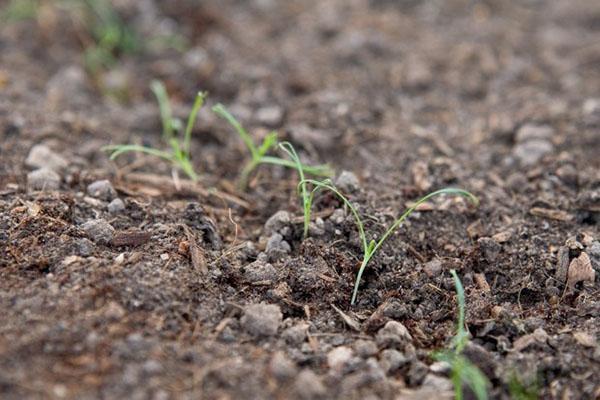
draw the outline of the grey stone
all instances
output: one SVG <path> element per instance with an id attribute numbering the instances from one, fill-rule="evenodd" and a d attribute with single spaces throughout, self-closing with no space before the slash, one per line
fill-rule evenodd
<path id="1" fill-rule="evenodd" d="M 544 140 L 548 141 L 551 140 L 554 134 L 554 130 L 551 126 L 545 125 L 526 124 L 518 129 L 515 139 L 517 143 L 520 143 L 532 140 Z"/>
<path id="2" fill-rule="evenodd" d="M 411 365 L 407 373 L 407 380 L 410 386 L 417 386 L 421 384 L 428 373 L 428 369 L 427 365 L 420 361 L 414 361 Z"/>
<path id="3" fill-rule="evenodd" d="M 309 326 L 306 322 L 301 322 L 288 328 L 283 331 L 282 337 L 288 344 L 292 344 L 297 345 L 303 343 L 306 339 Z"/>
<path id="4" fill-rule="evenodd" d="M 270 260 L 275 261 L 280 259 L 291 251 L 290 245 L 284 240 L 282 235 L 278 233 L 274 233 L 268 240 L 266 247 L 266 252 Z"/>
<path id="5" fill-rule="evenodd" d="M 144 363 L 142 367 L 143 370 L 146 374 L 151 375 L 155 375 L 160 373 L 163 371 L 163 367 L 161 363 L 159 361 L 150 359 L 145 362 Z"/>
<path id="6" fill-rule="evenodd" d="M 428 373 L 425 377 L 422 383 L 422 387 L 432 390 L 439 393 L 446 393 L 451 392 L 453 386 L 451 381 L 447 378 L 433 374 L 434 373 Z"/>
<path id="7" fill-rule="evenodd" d="M 248 281 L 253 283 L 263 281 L 275 281 L 277 277 L 277 272 L 275 268 L 269 263 L 264 262 L 260 260 L 257 260 L 247 265 L 244 269 L 244 278 Z"/>
<path id="8" fill-rule="evenodd" d="M 92 197 L 107 201 L 110 201 L 115 198 L 117 194 L 115 190 L 110 181 L 106 180 L 97 180 L 87 186 L 87 191 L 88 195 L 92 196 Z"/>
<path id="9" fill-rule="evenodd" d="M 94 247 L 93 243 L 88 239 L 86 238 L 81 238 L 76 241 L 74 245 L 75 249 L 74 248 L 75 251 L 79 256 L 86 257 L 90 256 L 92 254 Z"/>
<path id="10" fill-rule="evenodd" d="M 125 203 L 119 198 L 115 198 L 109 203 L 107 207 L 108 211 L 112 214 L 116 214 L 126 209 Z"/>
<path id="11" fill-rule="evenodd" d="M 308 369 L 303 369 L 298 375 L 294 384 L 294 390 L 297 395 L 300 399 L 310 400 L 314 399 L 323 398 L 326 393 L 326 389 L 323 383 L 321 378 L 312 371 Z"/>
<path id="12" fill-rule="evenodd" d="M 587 248 L 587 252 L 592 262 L 592 265 L 597 274 L 600 274 L 600 242 L 598 241 L 593 241 L 591 245 Z"/>
<path id="13" fill-rule="evenodd" d="M 275 233 L 280 233 L 281 230 L 287 227 L 291 224 L 292 217 L 290 213 L 286 211 L 280 210 L 271 216 L 266 222 L 264 226 L 264 230 L 267 236 L 271 236 Z"/>
<path id="14" fill-rule="evenodd" d="M 37 144 L 31 148 L 25 162 L 26 165 L 31 168 L 44 168 L 59 173 L 65 170 L 68 165 L 68 161 L 60 155 L 53 151 L 45 145 L 41 144 Z"/>
<path id="15" fill-rule="evenodd" d="M 342 171 L 335 181 L 335 186 L 345 192 L 351 193 L 359 189 L 360 185 L 359 181 L 355 174 L 351 172 L 347 171 Z"/>
<path id="16" fill-rule="evenodd" d="M 402 353 L 394 349 L 386 349 L 381 352 L 379 364 L 383 369 L 388 374 L 393 372 L 409 362 L 409 359 Z"/>
<path id="17" fill-rule="evenodd" d="M 349 347 L 345 346 L 340 346 L 335 348 L 328 352 L 327 357 L 327 363 L 330 369 L 338 373 L 343 371 L 345 367 L 349 364 L 352 359 L 354 355 L 353 350 Z"/>
<path id="18" fill-rule="evenodd" d="M 61 177 L 57 173 L 52 170 L 46 168 L 42 168 L 31 172 L 27 174 L 27 185 L 30 189 L 35 190 L 57 190 L 60 185 Z"/>
<path id="19" fill-rule="evenodd" d="M 582 109 L 583 113 L 583 120 L 586 125 L 591 126 L 595 126 L 600 125 L 600 98 L 589 98 L 584 101 Z"/>
<path id="20" fill-rule="evenodd" d="M 256 118 L 258 122 L 265 125 L 269 127 L 276 127 L 280 125 L 282 121 L 284 113 L 282 108 L 278 106 L 274 105 L 260 108 L 256 114 Z"/>
<path id="21" fill-rule="evenodd" d="M 329 218 L 330 221 L 337 225 L 338 225 L 342 224 L 345 220 L 346 218 L 346 214 L 344 210 L 342 209 L 335 209 Z"/>
<path id="22" fill-rule="evenodd" d="M 85 71 L 79 65 L 71 65 L 63 68 L 50 78 L 46 87 L 46 98 L 49 104 L 54 107 L 60 107 L 60 106 L 77 108 L 86 102 L 86 96 L 89 92 L 89 88 L 87 84 Z"/>
<path id="23" fill-rule="evenodd" d="M 377 345 L 371 340 L 360 339 L 354 342 L 353 347 L 357 355 L 365 359 L 374 355 L 377 354 L 378 350 Z"/>
<path id="24" fill-rule="evenodd" d="M 247 306 L 240 321 L 243 328 L 250 334 L 256 337 L 267 336 L 271 336 L 276 334 L 283 317 L 279 306 L 261 303 Z"/>
<path id="25" fill-rule="evenodd" d="M 379 346 L 384 348 L 389 347 L 403 346 L 411 342 L 412 342 L 412 338 L 406 327 L 402 323 L 395 321 L 388 321 L 383 328 L 379 330 L 376 336 L 376 340 Z"/>
<path id="26" fill-rule="evenodd" d="M 112 240 L 114 236 L 115 230 L 108 222 L 103 219 L 98 219 L 85 222 L 82 226 L 82 228 L 86 233 L 91 240 L 99 244 L 109 244 Z"/>
<path id="27" fill-rule="evenodd" d="M 513 150 L 513 154 L 519 163 L 523 166 L 531 166 L 537 163 L 545 156 L 553 152 L 554 148 L 553 144 L 549 141 L 540 139 L 533 139 L 516 145 Z"/>
<path id="28" fill-rule="evenodd" d="M 424 264 L 424 271 L 427 275 L 429 277 L 434 277 L 440 275 L 442 271 L 442 262 L 438 259 L 436 258 Z"/>
<path id="29" fill-rule="evenodd" d="M 269 369 L 271 373 L 277 380 L 282 381 L 289 380 L 298 374 L 298 370 L 294 362 L 289 359 L 283 352 L 278 351 L 273 354 L 269 364 Z"/>

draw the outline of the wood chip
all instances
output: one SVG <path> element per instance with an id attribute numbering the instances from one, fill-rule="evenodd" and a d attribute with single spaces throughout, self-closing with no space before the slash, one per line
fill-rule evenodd
<path id="1" fill-rule="evenodd" d="M 492 239 L 498 243 L 503 243 L 507 242 L 511 239 L 512 235 L 512 232 L 510 231 L 502 231 L 504 232 L 500 232 L 492 236 Z"/>
<path id="2" fill-rule="evenodd" d="M 561 246 L 558 251 L 557 258 L 557 264 L 556 268 L 555 277 L 559 282 L 564 283 L 567 281 L 567 274 L 569 267 L 569 248 L 565 246 Z"/>
<path id="3" fill-rule="evenodd" d="M 348 326 L 354 330 L 359 332 L 361 330 L 360 327 L 360 323 L 356 320 L 348 315 L 338 308 L 333 304 L 331 304 L 334 309 L 335 310 L 336 310 L 343 320 Z"/>
<path id="4" fill-rule="evenodd" d="M 149 241 L 152 235 L 152 232 L 134 231 L 127 232 L 120 232 L 116 233 L 112 241 L 112 245 L 116 247 L 127 246 L 132 246 L 134 247 L 139 246 Z"/>
<path id="5" fill-rule="evenodd" d="M 585 347 L 595 348 L 597 346 L 597 342 L 595 338 L 590 334 L 586 332 L 581 331 L 577 331 L 573 333 L 573 336 L 578 343 Z"/>
<path id="6" fill-rule="evenodd" d="M 569 266 L 567 277 L 567 287 L 572 288 L 579 282 L 583 282 L 588 281 L 593 283 L 595 280 L 595 272 L 592 266 L 591 261 L 586 252 L 582 252 L 579 257 L 572 260 Z"/>
<path id="7" fill-rule="evenodd" d="M 530 209 L 530 214 L 536 216 L 544 218 L 556 220 L 566 222 L 572 221 L 574 219 L 573 215 L 565 211 L 553 209 L 549 209 L 540 207 L 534 207 Z"/>
<path id="8" fill-rule="evenodd" d="M 203 249 L 200 248 L 197 243 L 194 235 L 188 227 L 184 225 L 182 225 L 184 229 L 187 239 L 189 246 L 189 252 L 193 268 L 198 271 L 202 273 L 203 275 L 208 273 L 208 270 L 206 260 Z"/>
<path id="9" fill-rule="evenodd" d="M 513 350 L 519 352 L 523 350 L 531 345 L 535 343 L 545 343 L 548 339 L 548 334 L 541 328 L 537 328 L 533 333 L 525 335 L 515 340 L 513 344 Z"/>
<path id="10" fill-rule="evenodd" d="M 483 273 L 475 273 L 474 278 L 475 282 L 479 289 L 487 293 L 491 293 L 491 289 Z"/>
<path id="11" fill-rule="evenodd" d="M 425 192 L 429 191 L 432 186 L 432 184 L 427 163 L 421 161 L 417 161 L 411 166 L 411 171 L 413 179 L 415 185 L 420 191 Z"/>

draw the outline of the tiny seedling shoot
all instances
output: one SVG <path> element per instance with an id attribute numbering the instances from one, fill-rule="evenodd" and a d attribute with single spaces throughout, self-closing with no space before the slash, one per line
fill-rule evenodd
<path id="1" fill-rule="evenodd" d="M 450 365 L 451 373 L 451 379 L 454 387 L 456 400 L 463 400 L 463 384 L 468 386 L 473 392 L 478 400 L 485 400 L 488 398 L 487 393 L 488 380 L 481 370 L 467 359 L 462 353 L 469 340 L 469 336 L 465 326 L 465 295 L 463 286 L 455 271 L 451 270 L 454 281 L 457 296 L 458 306 L 458 312 L 457 331 L 451 342 L 449 349 L 434 354 L 435 359 L 446 362 Z"/>
<path id="2" fill-rule="evenodd" d="M 289 168 L 297 168 L 297 164 L 293 161 L 273 156 L 266 155 L 273 147 L 277 145 L 277 132 L 271 132 L 266 136 L 260 145 L 255 144 L 251 136 L 233 116 L 222 104 L 217 104 L 212 109 L 216 114 L 227 121 L 236 131 L 246 146 L 250 154 L 251 158 L 242 171 L 240 179 L 240 186 L 246 189 L 250 174 L 261 164 L 270 164 L 277 165 Z M 303 166 L 302 170 L 307 173 L 317 176 L 331 176 L 332 172 L 328 165 L 320 165 L 316 166 Z"/>
<path id="3" fill-rule="evenodd" d="M 301 185 L 308 183 L 312 184 L 314 188 L 308 200 L 309 204 L 312 203 L 312 199 L 316 191 L 323 189 L 333 192 L 351 211 L 355 219 L 358 229 L 363 249 L 363 258 L 357 275 L 351 300 L 351 305 L 355 304 L 361 279 L 365 269 L 373 256 L 380 249 L 383 244 L 402 223 L 409 216 L 416 210 L 419 205 L 436 196 L 447 194 L 464 196 L 470 200 L 473 204 L 478 205 L 478 200 L 474 195 L 467 191 L 455 188 L 447 188 L 432 192 L 419 199 L 398 218 L 383 235 L 378 241 L 374 240 L 368 241 L 363 223 L 355 206 L 328 180 L 322 181 L 318 181 L 310 179 L 305 179 L 300 182 Z"/>
<path id="4" fill-rule="evenodd" d="M 305 179 L 304 169 L 306 168 L 301 162 L 299 157 L 293 146 L 288 142 L 279 143 L 280 148 L 287 153 L 294 163 L 298 172 L 300 182 L 298 186 L 298 190 L 301 197 L 304 217 L 303 237 L 306 238 L 308 235 L 310 221 L 312 201 L 311 193 L 308 189 L 308 185 Z"/>
<path id="5" fill-rule="evenodd" d="M 151 88 L 158 101 L 163 130 L 162 135 L 163 141 L 170 145 L 170 151 L 166 151 L 134 144 L 116 145 L 106 146 L 102 149 L 111 152 L 110 158 L 113 160 L 122 154 L 129 152 L 139 152 L 149 154 L 166 160 L 172 163 L 173 166 L 181 170 L 191 179 L 195 181 L 199 178 L 194 169 L 191 159 L 191 136 L 197 115 L 203 104 L 206 96 L 206 92 L 198 92 L 190 114 L 189 114 L 183 135 L 180 133 L 183 127 L 181 121 L 173 117 L 169 100 L 164 84 L 158 80 L 151 83 Z"/>

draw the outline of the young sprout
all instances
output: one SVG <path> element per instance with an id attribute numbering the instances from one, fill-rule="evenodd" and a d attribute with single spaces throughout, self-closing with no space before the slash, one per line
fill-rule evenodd
<path id="1" fill-rule="evenodd" d="M 277 133 L 273 131 L 266 136 L 260 146 L 257 146 L 250 135 L 242 126 L 227 110 L 222 104 L 217 104 L 212 109 L 216 114 L 227 121 L 236 131 L 246 146 L 250 154 L 251 158 L 242 171 L 240 179 L 240 186 L 243 188 L 247 187 L 249 176 L 260 164 L 270 164 L 277 165 L 289 168 L 297 168 L 296 162 L 268 155 L 267 154 L 277 143 Z M 302 166 L 304 172 L 317 176 L 331 176 L 332 172 L 328 165 L 320 165 L 316 166 Z"/>
<path id="2" fill-rule="evenodd" d="M 139 152 L 149 154 L 170 161 L 174 167 L 181 169 L 190 179 L 196 181 L 199 177 L 194 170 L 191 160 L 191 138 L 192 132 L 198 113 L 202 106 L 206 96 L 206 92 L 198 92 L 191 111 L 188 118 L 182 138 L 180 132 L 183 126 L 180 120 L 173 118 L 169 99 L 163 83 L 159 81 L 152 81 L 151 88 L 158 101 L 163 131 L 162 135 L 163 141 L 171 147 L 170 151 L 165 151 L 139 145 L 128 144 L 124 145 L 112 145 L 103 147 L 103 150 L 111 152 L 110 159 L 114 160 L 120 155 L 129 152 Z"/>
<path id="3" fill-rule="evenodd" d="M 304 225 L 303 236 L 305 239 L 308 235 L 310 221 L 312 200 L 312 192 L 309 192 L 307 183 L 305 180 L 305 176 L 304 172 L 305 166 L 301 162 L 297 153 L 291 143 L 287 142 L 279 143 L 280 148 L 287 153 L 294 163 L 298 172 L 300 181 L 298 188 L 302 201 L 304 220 Z"/>
<path id="4" fill-rule="evenodd" d="M 450 365 L 451 371 L 451 378 L 455 392 L 455 399 L 459 400 L 463 400 L 463 384 L 467 385 L 473 392 L 478 400 L 487 400 L 487 392 L 488 380 L 481 370 L 466 358 L 462 353 L 468 343 L 469 337 L 468 333 L 465 328 L 465 298 L 463 286 L 455 271 L 451 270 L 457 294 L 458 308 L 458 312 L 457 331 L 450 344 L 450 349 L 434 354 L 435 359 L 446 362 Z"/>
<path id="5" fill-rule="evenodd" d="M 430 193 L 419 199 L 398 218 L 383 235 L 378 241 L 374 240 L 368 241 L 362 221 L 355 206 L 327 180 L 323 181 L 318 181 L 310 179 L 305 179 L 300 183 L 311 183 L 314 187 L 311 197 L 319 189 L 325 189 L 334 193 L 351 211 L 356 221 L 363 250 L 363 258 L 357 276 L 355 283 L 351 301 L 351 305 L 355 304 L 361 279 L 364 271 L 370 260 L 383 244 L 391 235 L 403 222 L 406 218 L 416 210 L 418 206 L 433 197 L 444 194 L 460 195 L 467 198 L 477 206 L 479 200 L 469 192 L 461 189 L 453 188 L 446 188 Z"/>

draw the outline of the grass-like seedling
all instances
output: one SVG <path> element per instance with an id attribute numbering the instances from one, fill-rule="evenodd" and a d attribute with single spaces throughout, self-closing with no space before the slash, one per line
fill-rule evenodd
<path id="1" fill-rule="evenodd" d="M 5 22 L 9 23 L 14 22 L 35 18 L 37 15 L 38 10 L 40 5 L 38 0 L 10 0 L 0 11 L 0 22 Z"/>
<path id="2" fill-rule="evenodd" d="M 416 210 L 419 205 L 436 196 L 446 194 L 460 195 L 466 197 L 476 205 L 478 204 L 478 200 L 474 195 L 467 191 L 455 188 L 447 188 L 432 192 L 419 199 L 398 218 L 383 235 L 378 241 L 374 240 L 368 241 L 362 220 L 355 206 L 328 180 L 322 181 L 318 181 L 310 179 L 305 179 L 299 183 L 302 185 L 308 183 L 312 184 L 314 187 L 308 202 L 312 204 L 312 198 L 317 190 L 324 189 L 329 190 L 342 200 L 345 205 L 350 209 L 356 221 L 363 250 L 363 258 L 357 276 L 355 283 L 351 301 L 351 305 L 355 304 L 361 279 L 365 269 L 373 256 L 380 249 L 383 244 L 402 223 L 409 216 Z"/>
<path id="3" fill-rule="evenodd" d="M 193 167 L 191 159 L 191 137 L 193 128 L 199 111 L 203 105 L 206 96 L 206 92 L 198 92 L 182 136 L 181 131 L 183 127 L 182 123 L 179 119 L 173 118 L 168 95 L 164 86 L 161 81 L 152 81 L 151 88 L 158 101 L 163 130 L 162 135 L 163 140 L 171 147 L 170 151 L 165 151 L 153 148 L 131 144 L 106 146 L 102 149 L 111 152 L 110 158 L 114 160 L 120 155 L 129 152 L 139 152 L 148 154 L 162 158 L 171 162 L 173 166 L 180 169 L 191 179 L 195 181 L 199 178 Z"/>
<path id="4" fill-rule="evenodd" d="M 112 5 L 109 0 L 85 0 L 82 4 L 84 8 L 84 15 L 85 23 L 89 28 L 89 33 L 94 41 L 85 48 L 85 62 L 88 69 L 93 75 L 103 69 L 107 69 L 113 67 L 116 63 L 119 56 L 123 54 L 132 54 L 142 47 L 142 42 L 138 36 L 122 19 Z"/>
<path id="5" fill-rule="evenodd" d="M 313 196 L 311 191 L 309 191 L 308 184 L 305 179 L 304 171 L 305 167 L 301 162 L 299 157 L 293 146 L 288 142 L 279 143 L 280 148 L 287 153 L 294 163 L 298 172 L 300 181 L 298 188 L 299 193 L 301 197 L 303 210 L 304 220 L 303 236 L 305 239 L 308 235 L 310 221 L 312 202 Z"/>
<path id="6" fill-rule="evenodd" d="M 481 370 L 466 358 L 462 353 L 469 340 L 469 336 L 465 326 L 465 296 L 462 284 L 455 271 L 451 270 L 454 281 L 457 296 L 458 306 L 458 312 L 457 331 L 451 342 L 449 349 L 434 354 L 435 359 L 446 362 L 450 365 L 451 371 L 451 379 L 454 387 L 456 400 L 463 400 L 463 384 L 468 386 L 473 392 L 478 400 L 485 400 L 488 398 L 487 393 L 488 380 Z"/>
<path id="7" fill-rule="evenodd" d="M 277 133 L 273 131 L 268 134 L 260 145 L 255 144 L 251 136 L 227 109 L 221 104 L 217 104 L 212 109 L 216 114 L 227 121 L 235 130 L 248 149 L 251 157 L 250 161 L 246 164 L 241 173 L 240 184 L 241 188 L 246 188 L 250 174 L 261 164 L 268 164 L 277 165 L 289 168 L 297 168 L 297 164 L 293 161 L 273 156 L 266 155 L 270 150 L 277 145 Z M 328 165 L 308 166 L 302 165 L 303 172 L 317 176 L 332 176 L 332 171 Z"/>
<path id="8" fill-rule="evenodd" d="M 525 381 L 516 374 L 518 373 L 513 371 L 510 376 L 508 384 L 508 387 L 511 399 L 516 400 L 536 400 L 540 398 L 539 393 L 539 383 L 537 380 L 537 378 L 533 380 Z"/>

